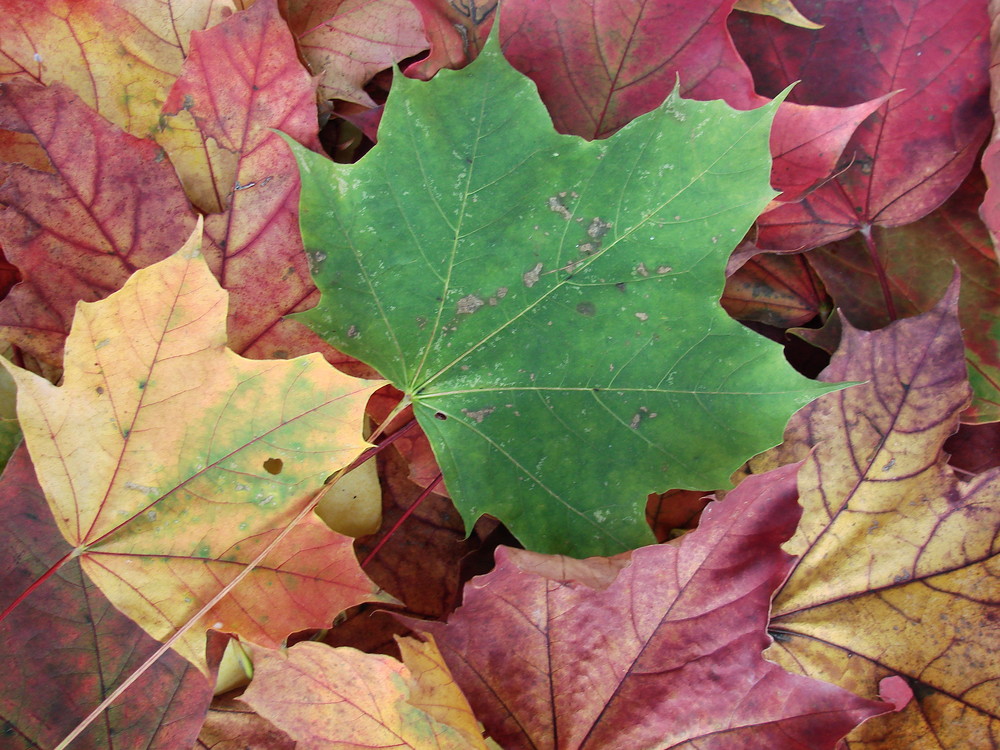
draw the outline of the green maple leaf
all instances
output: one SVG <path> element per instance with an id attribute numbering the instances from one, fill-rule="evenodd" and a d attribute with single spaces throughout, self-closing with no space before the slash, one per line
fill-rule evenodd
<path id="1" fill-rule="evenodd" d="M 731 320 L 718 305 L 728 254 L 775 192 L 769 187 L 769 129 L 776 105 L 741 113 L 720 102 L 685 101 L 675 95 L 607 140 L 590 142 L 556 133 L 532 82 L 510 67 L 492 40 L 474 63 L 460 71 L 443 70 L 429 83 L 395 77 L 375 148 L 356 165 L 339 165 L 292 143 L 302 173 L 301 228 L 322 301 L 301 317 L 333 345 L 373 366 L 407 394 L 438 458 L 448 489 L 467 524 L 485 512 L 500 518 L 529 549 L 582 556 L 611 554 L 654 541 L 642 517 L 647 493 L 672 488 L 726 487 L 730 473 L 749 457 L 779 442 L 787 419 L 797 408 L 834 387 L 802 378 L 786 364 L 780 348 Z"/>

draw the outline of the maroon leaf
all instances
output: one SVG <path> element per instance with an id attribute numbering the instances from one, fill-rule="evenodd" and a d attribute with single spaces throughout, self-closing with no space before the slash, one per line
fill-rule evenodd
<path id="1" fill-rule="evenodd" d="M 501 35 L 505 56 L 519 70 L 533 79 L 558 131 L 595 139 L 607 137 L 628 122 L 660 105 L 676 85 L 684 97 L 702 100 L 723 99 L 737 110 L 764 106 L 769 99 L 756 95 L 750 72 L 738 54 L 725 24 L 735 0 L 718 0 L 712 3 L 684 3 L 673 0 L 636 4 L 604 0 L 540 3 L 524 0 L 507 0 L 503 8 Z M 786 102 L 777 112 L 770 143 L 775 162 L 772 182 L 786 201 L 797 197 L 831 175 L 844 146 L 858 125 L 885 101 L 883 96 L 848 108 L 803 106 Z M 476 53 L 490 26 L 484 7 L 475 10 L 476 4 L 458 6 L 438 0 L 417 0 L 432 43 L 431 56 L 407 71 L 425 79 L 442 66 L 461 67 Z"/>
<path id="2" fill-rule="evenodd" d="M 918 220 L 943 202 L 965 178 L 990 127 L 987 104 L 988 21 L 983 3 L 972 0 L 903 1 L 890 4 L 875 0 L 852 3 L 804 0 L 796 5 L 805 16 L 825 25 L 817 31 L 794 28 L 771 18 L 750 14 L 736 14 L 730 25 L 741 52 L 748 61 L 760 91 L 772 96 L 795 80 L 801 80 L 789 98 L 804 105 L 847 106 L 900 91 L 858 129 L 844 153 L 844 172 L 798 204 L 783 206 L 764 215 L 760 221 L 760 246 L 790 251 L 816 247 L 873 225 L 895 226 Z"/>
<path id="3" fill-rule="evenodd" d="M 982 175 L 976 170 L 944 205 L 921 220 L 905 226 L 889 228 L 873 227 L 868 239 L 859 234 L 811 252 L 806 256 L 824 283 L 841 312 L 855 326 L 869 331 L 887 325 L 893 317 L 919 314 L 932 309 L 949 284 L 956 266 L 962 271 L 962 283 L 959 310 L 970 382 L 974 391 L 973 405 L 962 415 L 965 422 L 983 422 L 1000 420 L 1000 297 L 1000 270 L 986 229 L 977 213 L 984 187 Z M 881 268 L 886 270 L 890 308 L 878 274 Z M 872 247 L 879 265 L 872 263 Z"/>
<path id="4" fill-rule="evenodd" d="M 498 0 L 469 0 L 465 2 L 452 2 L 448 0 L 410 0 L 421 15 L 425 32 L 431 47 L 428 57 L 408 67 L 406 71 L 407 75 L 425 80 L 429 79 L 442 68 L 461 68 L 476 57 L 492 26 Z"/>
<path id="5" fill-rule="evenodd" d="M 409 623 L 434 635 L 450 668 L 490 735 L 506 748 L 696 747 L 701 748 L 832 748 L 855 724 L 891 708 L 886 704 L 861 698 L 829 684 L 792 675 L 764 660 L 761 653 L 770 641 L 765 631 L 772 592 L 783 582 L 793 561 L 779 547 L 793 532 L 799 516 L 795 488 L 796 464 L 750 479 L 705 512 L 699 527 L 675 543 L 642 548 L 615 559 L 593 558 L 583 562 L 500 547 L 495 571 L 468 584 L 464 604 L 446 623 Z"/>
<path id="6" fill-rule="evenodd" d="M 983 220 L 989 229 L 998 260 L 1000 260 L 1000 129 L 995 126 L 992 137 L 983 155 L 982 168 L 987 178 L 989 186 L 980 210 Z M 990 28 L 990 46 L 991 50 L 989 71 L 991 84 L 990 95 L 990 105 L 997 122 L 996 114 L 1000 107 L 1000 22 L 1000 5 L 996 2 L 989 2 Z"/>

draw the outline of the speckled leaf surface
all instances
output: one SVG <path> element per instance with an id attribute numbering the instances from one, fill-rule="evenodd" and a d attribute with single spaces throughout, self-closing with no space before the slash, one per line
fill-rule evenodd
<path id="1" fill-rule="evenodd" d="M 367 445 L 360 435 L 363 408 L 375 384 L 338 373 L 317 354 L 286 361 L 247 361 L 225 348 L 226 298 L 197 249 L 197 232 L 177 254 L 133 275 L 122 289 L 104 301 L 79 304 L 67 345 L 64 380 L 59 387 L 3 361 L 18 385 L 18 414 L 35 469 L 58 527 L 88 576 L 116 606 L 159 640 L 170 636 L 252 561 L 306 504 L 327 476 L 351 461 Z M 233 591 L 213 607 L 174 647 L 205 672 L 205 630 L 235 632 L 258 644 L 278 645 L 291 631 L 326 626 L 341 609 L 374 598 L 377 590 L 357 566 L 350 540 L 331 531 L 311 515 L 265 557 Z"/>
<path id="2" fill-rule="evenodd" d="M 773 105 L 741 114 L 722 103 L 689 102 L 673 96 L 659 109 L 600 143 L 555 133 L 530 81 L 513 70 L 491 42 L 471 67 L 444 72 L 427 84 L 398 77 L 383 119 L 378 147 L 357 165 L 342 166 L 295 147 L 303 177 L 300 224 L 322 300 L 302 317 L 337 348 L 372 365 L 411 398 L 417 419 L 430 438 L 450 492 L 468 525 L 483 512 L 500 517 L 529 548 L 585 555 L 617 552 L 652 540 L 641 510 L 648 492 L 675 487 L 721 487 L 742 460 L 774 443 L 792 411 L 827 389 L 793 372 L 775 346 L 731 321 L 718 304 L 728 253 L 770 198 L 768 140 Z M 701 421 L 706 426 L 696 437 L 678 426 Z"/>

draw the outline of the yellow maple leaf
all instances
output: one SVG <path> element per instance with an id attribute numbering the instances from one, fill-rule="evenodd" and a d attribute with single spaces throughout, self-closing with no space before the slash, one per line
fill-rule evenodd
<path id="1" fill-rule="evenodd" d="M 226 296 L 198 251 L 201 225 L 178 253 L 134 274 L 120 291 L 96 303 L 79 303 L 66 348 L 64 381 L 60 387 L 4 361 L 18 386 L 18 414 L 35 469 L 60 530 L 87 573 L 115 605 L 160 641 L 170 637 L 251 563 L 309 504 L 326 478 L 369 448 L 361 433 L 365 403 L 382 381 L 364 381 L 341 374 L 317 355 L 277 361 L 246 360 L 226 348 Z M 204 635 L 207 628 L 236 633 L 253 642 L 276 647 L 291 631 L 327 626 L 337 613 L 362 601 L 378 599 L 377 588 L 359 569 L 350 539 L 331 531 L 310 514 L 173 646 L 205 672 Z"/>

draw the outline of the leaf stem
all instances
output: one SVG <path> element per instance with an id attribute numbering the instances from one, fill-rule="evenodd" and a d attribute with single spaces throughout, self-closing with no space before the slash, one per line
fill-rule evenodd
<path id="1" fill-rule="evenodd" d="M 442 474 L 438 473 L 434 480 L 426 487 L 420 495 L 402 515 L 382 538 L 375 547 L 365 558 L 361 565 L 363 569 L 378 553 L 393 535 L 407 519 L 422 503 L 433 491 L 442 480 Z"/>
<path id="2" fill-rule="evenodd" d="M 0 623 L 35 590 L 56 572 L 70 559 L 78 554 L 80 550 L 74 549 L 67 553 L 55 563 L 41 576 L 32 583 L 7 607 L 0 614 Z"/>
<path id="3" fill-rule="evenodd" d="M 357 459 L 332 477 L 338 477 L 342 474 L 345 474 L 357 468 L 371 458 L 381 452 L 399 438 L 416 426 L 417 422 L 415 418 L 411 418 L 409 421 L 378 444 L 373 446 L 361 453 Z M 377 438 L 382 430 L 388 422 L 387 419 L 373 434 L 369 440 Z"/>
<path id="4" fill-rule="evenodd" d="M 865 242 L 865 246 L 871 261 L 880 285 L 886 308 L 890 321 L 896 321 L 898 317 L 885 268 L 879 256 L 872 233 L 872 228 L 871 224 L 866 224 L 860 230 Z"/>

